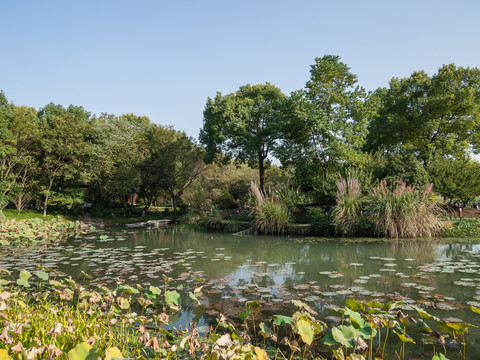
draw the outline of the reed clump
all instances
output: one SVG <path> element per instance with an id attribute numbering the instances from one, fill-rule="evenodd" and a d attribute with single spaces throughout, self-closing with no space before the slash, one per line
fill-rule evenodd
<path id="1" fill-rule="evenodd" d="M 361 219 L 368 219 L 373 225 L 373 231 L 379 236 L 390 238 L 429 238 L 442 232 L 443 226 L 439 218 L 444 212 L 436 200 L 436 197 L 432 191 L 433 185 L 429 184 L 422 190 L 417 190 L 415 186 L 409 185 L 402 179 L 395 180 L 390 186 L 384 179 L 367 194 L 363 194 L 359 181 L 355 178 L 339 179 L 337 186 L 337 204 L 333 211 L 333 222 L 337 229 L 349 236 L 355 235 L 358 230 L 358 225 Z"/>
<path id="2" fill-rule="evenodd" d="M 255 234 L 282 234 L 286 232 L 290 218 L 289 209 L 280 196 L 276 192 L 271 190 L 268 194 L 263 194 L 255 183 L 251 182 L 251 192 L 253 196 L 253 200 L 252 209 L 250 215 L 252 219 L 250 231 Z"/>
<path id="3" fill-rule="evenodd" d="M 360 183 L 357 179 L 349 177 L 346 179 L 340 178 L 337 184 L 336 200 L 337 204 L 333 210 L 333 224 L 343 233 L 349 236 L 355 235 L 358 229 L 358 220 L 362 217 L 364 200 Z"/>

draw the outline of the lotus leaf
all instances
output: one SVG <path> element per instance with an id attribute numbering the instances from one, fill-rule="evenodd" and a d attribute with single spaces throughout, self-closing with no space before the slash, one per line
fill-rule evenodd
<path id="1" fill-rule="evenodd" d="M 309 345 L 313 342 L 314 338 L 314 332 L 311 325 L 311 322 L 305 319 L 302 318 L 297 321 L 296 326 L 297 333 L 301 336 L 302 340 L 308 345 Z"/>
<path id="2" fill-rule="evenodd" d="M 180 294 L 176 291 L 175 290 L 171 291 L 166 290 L 165 293 L 165 300 L 167 304 L 174 304 L 178 306 L 181 304 L 181 298 Z"/>
<path id="3" fill-rule="evenodd" d="M 110 347 L 106 349 L 105 354 L 105 360 L 122 359 L 123 357 L 123 356 L 120 350 L 116 347 Z"/>

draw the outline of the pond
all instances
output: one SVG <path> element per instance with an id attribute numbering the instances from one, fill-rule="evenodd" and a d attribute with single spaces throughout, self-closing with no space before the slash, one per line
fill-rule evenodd
<path id="1" fill-rule="evenodd" d="M 115 229 L 93 232 L 71 241 L 26 249 L 18 249 L 0 256 L 0 267 L 12 270 L 35 270 L 35 264 L 56 268 L 75 278 L 83 278 L 83 272 L 92 275 L 92 285 L 114 285 L 116 280 L 136 284 L 162 286 L 164 274 L 191 288 L 203 285 L 201 302 L 207 306 L 207 313 L 222 312 L 229 316 L 238 316 L 246 301 L 258 299 L 263 301 L 272 314 L 289 312 L 290 299 L 302 300 L 319 312 L 322 319 L 332 314 L 330 308 L 343 305 L 347 298 L 367 300 L 402 300 L 408 312 L 408 305 L 419 305 L 442 319 L 461 319 L 478 326 L 479 315 L 472 313 L 470 306 L 480 307 L 480 244 L 464 244 L 454 241 L 448 244 L 420 241 L 365 242 L 315 241 L 282 237 L 255 237 L 199 232 L 174 227 L 165 229 Z M 175 324 L 183 324 L 193 320 L 205 325 L 205 313 L 197 311 L 192 307 L 180 313 Z M 478 358 L 479 352 L 476 345 L 480 339 L 480 330 L 474 329 L 469 334 L 469 358 Z"/>

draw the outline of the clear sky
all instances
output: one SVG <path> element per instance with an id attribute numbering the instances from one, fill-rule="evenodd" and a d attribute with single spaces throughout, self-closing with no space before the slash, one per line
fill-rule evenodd
<path id="1" fill-rule="evenodd" d="M 339 55 L 359 78 L 359 84 L 370 90 L 387 85 L 390 78 L 408 76 L 412 71 L 423 69 L 433 75 L 442 64 L 454 62 L 458 65 L 480 67 L 480 0 L 428 0 L 329 1 L 275 0 L 267 1 L 191 0 L 156 1 L 86 0 L 0 0 L 0 88 L 15 105 L 28 105 L 39 108 L 51 102 L 78 105 L 95 114 L 105 112 L 113 114 L 132 113 L 148 116 L 153 122 L 174 127 L 196 138 L 203 122 L 203 110 L 207 97 L 214 97 L 217 91 L 228 94 L 244 84 L 273 83 L 287 93 L 304 87 L 313 59 L 328 54 Z"/>

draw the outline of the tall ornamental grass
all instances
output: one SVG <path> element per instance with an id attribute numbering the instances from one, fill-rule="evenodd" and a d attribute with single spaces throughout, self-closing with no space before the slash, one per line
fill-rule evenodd
<path id="1" fill-rule="evenodd" d="M 350 236 L 355 235 L 358 228 L 357 224 L 362 215 L 362 208 L 364 200 L 362 194 L 361 185 L 357 179 L 348 177 L 347 179 L 340 178 L 337 183 L 337 187 L 336 200 L 337 204 L 333 210 L 333 223 L 337 229 L 346 235 Z"/>
<path id="2" fill-rule="evenodd" d="M 286 206 L 279 196 L 273 192 L 266 195 L 262 194 L 262 193 L 256 184 L 252 182 L 251 185 L 251 192 L 254 196 L 255 200 L 250 215 L 253 219 L 251 225 L 251 232 L 255 233 L 270 234 L 282 234 L 286 231 L 290 217 L 288 206 Z"/>
<path id="3" fill-rule="evenodd" d="M 432 184 L 430 184 L 422 191 L 417 190 L 414 186 L 409 186 L 401 179 L 394 182 L 392 186 L 388 186 L 385 180 L 381 181 L 380 184 L 373 188 L 368 197 L 365 210 L 367 215 L 372 221 L 374 225 L 374 229 L 378 235 L 390 238 L 413 238 L 430 237 L 439 233 L 442 229 L 442 225 L 438 217 L 442 210 L 435 200 L 435 196 L 432 192 Z"/>

